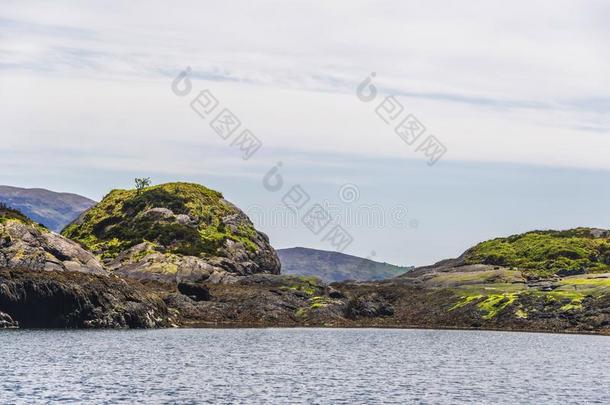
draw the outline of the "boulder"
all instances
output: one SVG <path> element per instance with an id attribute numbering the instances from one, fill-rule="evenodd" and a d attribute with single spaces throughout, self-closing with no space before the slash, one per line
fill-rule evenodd
<path id="1" fill-rule="evenodd" d="M 14 219 L 5 219 L 0 225 L 0 267 L 11 268 L 19 268 L 31 270 L 60 271 L 72 271 L 96 274 L 108 274 L 96 257 L 82 248 L 78 244 L 50 231 L 39 225 Z"/>

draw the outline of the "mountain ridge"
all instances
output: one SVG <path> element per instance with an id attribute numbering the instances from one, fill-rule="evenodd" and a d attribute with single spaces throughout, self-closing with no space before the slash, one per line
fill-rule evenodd
<path id="1" fill-rule="evenodd" d="M 12 186 L 0 185 L 0 202 L 4 203 L 8 206 L 17 209 L 31 219 L 46 226 L 46 227 L 55 232 L 59 232 L 68 224 L 74 220 L 84 211 L 88 209 L 95 204 L 95 201 L 74 193 L 60 192 L 56 192 L 42 188 L 23 188 Z"/>
<path id="2" fill-rule="evenodd" d="M 289 274 L 303 276 L 316 276 L 327 282 L 336 282 L 349 280 L 360 281 L 369 281 L 382 280 L 395 277 L 410 271 L 413 267 L 400 266 L 379 262 L 369 259 L 337 252 L 314 249 L 303 247 L 292 247 L 294 248 L 276 249 L 282 265 L 283 274 Z"/>

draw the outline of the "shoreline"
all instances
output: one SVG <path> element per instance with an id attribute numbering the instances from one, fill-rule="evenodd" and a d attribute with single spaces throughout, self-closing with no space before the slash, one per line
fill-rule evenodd
<path id="1" fill-rule="evenodd" d="M 258 326 L 254 325 L 240 326 L 219 325 L 217 326 L 196 326 L 192 325 L 188 326 L 175 328 L 158 328 L 161 329 L 330 329 L 366 329 L 373 330 L 377 329 L 382 330 L 386 329 L 393 330 L 418 330 L 441 331 L 466 331 L 499 332 L 522 333 L 572 335 L 601 336 L 610 336 L 610 331 L 606 332 L 565 331 L 555 331 L 528 329 L 529 330 L 491 328 L 446 327 L 435 327 L 411 325 L 407 326 L 400 325 L 394 326 L 333 326 L 305 325 L 293 326 L 289 325 L 283 326 Z"/>
<path id="2" fill-rule="evenodd" d="M 572 335 L 593 336 L 610 337 L 610 332 L 560 331 L 537 330 L 533 329 L 522 330 L 514 329 L 486 328 L 450 327 L 433 327 L 412 325 L 406 326 L 401 325 L 393 326 L 352 326 L 348 325 L 334 326 L 308 325 L 281 325 L 275 326 L 251 324 L 236 325 L 226 324 L 205 325 L 201 324 L 197 325 L 193 325 L 173 327 L 141 329 L 131 328 L 28 328 L 12 327 L 0 329 L 0 333 L 3 331 L 47 331 L 94 332 L 115 331 L 119 332 L 136 331 L 140 332 L 170 330 L 197 330 L 201 329 L 228 330 L 234 330 L 239 329 L 248 330 L 274 329 L 281 330 L 313 329 L 332 330 L 403 330 L 408 331 L 412 330 L 441 331 L 495 332 L 520 333 L 554 335 Z"/>

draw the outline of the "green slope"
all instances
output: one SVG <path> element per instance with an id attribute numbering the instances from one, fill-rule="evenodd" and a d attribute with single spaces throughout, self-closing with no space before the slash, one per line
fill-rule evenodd
<path id="1" fill-rule="evenodd" d="M 499 238 L 483 242 L 477 245 L 465 254 L 465 261 L 469 264 L 479 263 L 517 268 L 532 276 L 546 277 L 556 274 L 599 273 L 610 271 L 610 231 L 588 228 L 577 228 L 572 230 L 560 231 L 535 231 L 503 238 Z"/>

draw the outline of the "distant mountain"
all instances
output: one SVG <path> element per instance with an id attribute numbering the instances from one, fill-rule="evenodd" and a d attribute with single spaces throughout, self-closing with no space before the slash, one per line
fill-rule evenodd
<path id="1" fill-rule="evenodd" d="M 282 249 L 277 250 L 282 266 L 282 274 L 291 274 L 305 276 L 316 276 L 325 281 L 332 282 L 351 280 L 367 281 L 374 280 L 381 280 L 395 277 L 410 271 L 414 267 L 402 267 L 349 255 L 341 253 L 297 247 L 296 248 Z"/>
<path id="2" fill-rule="evenodd" d="M 10 207 L 17 209 L 33 220 L 44 225 L 51 230 L 58 232 L 75 219 L 83 212 L 92 207 L 96 202 L 80 195 L 68 193 L 59 193 L 43 189 L 29 189 L 7 186 L 0 186 L 0 202 L 5 204 Z"/>

